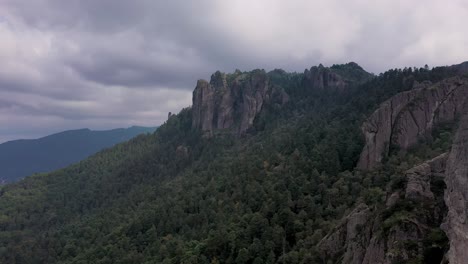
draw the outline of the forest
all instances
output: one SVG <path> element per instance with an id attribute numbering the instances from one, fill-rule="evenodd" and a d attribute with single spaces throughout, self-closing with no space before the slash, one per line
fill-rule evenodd
<path id="1" fill-rule="evenodd" d="M 219 131 L 211 138 L 192 128 L 192 109 L 188 107 L 173 115 L 151 135 L 143 135 L 98 153 L 87 159 L 64 169 L 50 173 L 33 175 L 13 184 L 2 186 L 0 190 L 0 262 L 32 264 L 47 263 L 81 264 L 90 263 L 253 263 L 326 263 L 316 246 L 357 203 L 364 203 L 378 211 L 383 208 L 384 198 L 391 188 L 400 188 L 404 171 L 421 162 L 447 151 L 451 146 L 453 126 L 448 125 L 435 130 L 431 141 L 423 141 L 408 152 L 393 151 L 381 166 L 371 171 L 360 171 L 355 169 L 364 141 L 360 126 L 364 121 L 383 101 L 400 92 L 410 90 L 416 82 L 436 82 L 457 74 L 448 67 L 393 69 L 379 75 L 371 75 L 354 63 L 330 66 L 331 71 L 347 79 L 350 87 L 345 92 L 311 90 L 303 83 L 303 73 L 288 73 L 278 69 L 267 73 L 272 84 L 282 87 L 289 96 L 289 101 L 284 105 L 266 105 L 255 119 L 253 127 L 240 137 L 227 131 Z M 443 237 L 435 237 L 436 242 L 446 243 Z"/>

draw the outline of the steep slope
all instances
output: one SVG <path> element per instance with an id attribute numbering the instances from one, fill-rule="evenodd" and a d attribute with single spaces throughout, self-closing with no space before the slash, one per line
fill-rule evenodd
<path id="1" fill-rule="evenodd" d="M 353 81 L 356 82 L 364 81 L 371 76 L 366 72 L 358 65 L 352 62 L 345 65 L 335 65 L 330 68 L 324 67 L 323 65 L 315 66 L 305 70 L 304 75 L 303 82 L 305 86 L 318 91 L 322 93 L 331 91 L 334 92 L 343 92 L 351 86 L 353 85 Z M 349 70 L 355 74 L 348 75 L 347 70 Z"/>
<path id="2" fill-rule="evenodd" d="M 390 192 L 385 200 L 383 208 L 372 208 L 363 203 L 359 204 L 335 229 L 320 242 L 318 246 L 324 260 L 334 259 L 335 263 L 358 264 L 370 264 L 379 263 L 383 264 L 402 263 L 441 263 L 446 249 L 446 239 L 440 228 L 446 208 L 443 202 L 443 190 L 440 186 L 444 179 L 444 174 L 448 155 L 445 153 L 403 172 L 405 183 L 403 187 Z"/>
<path id="3" fill-rule="evenodd" d="M 209 135 L 213 135 L 213 130 L 232 129 L 239 135 L 243 133 L 252 126 L 256 115 L 262 110 L 263 104 L 272 103 L 285 104 L 288 100 L 288 96 L 280 87 L 270 84 L 269 79 L 265 71 L 258 70 L 250 73 L 244 73 L 238 72 L 228 75 L 218 72 L 212 75 L 210 82 L 199 80 L 193 94 L 193 128 L 201 130 Z"/>
<path id="4" fill-rule="evenodd" d="M 382 162 L 383 159 L 389 155 L 391 149 L 406 150 L 416 144 L 420 140 L 428 139 L 434 126 L 441 124 L 454 122 L 459 117 L 462 110 L 466 108 L 468 93 L 468 79 L 458 77 L 454 77 L 433 85 L 428 84 L 418 85 L 410 91 L 399 93 L 382 104 L 369 118 L 362 127 L 366 142 L 357 166 L 359 169 L 366 170 L 371 169 Z"/>
<path id="5" fill-rule="evenodd" d="M 468 137 L 468 115 L 465 115 L 460 124 L 452 149 L 448 158 L 447 167 L 447 172 L 445 178 L 447 186 L 445 193 L 445 202 L 448 208 L 448 213 L 443 228 L 447 234 L 450 242 L 450 249 L 448 253 L 448 257 L 449 263 L 464 263 L 468 258 L 468 231 L 467 212 L 468 208 L 467 204 L 468 198 Z"/>
<path id="6" fill-rule="evenodd" d="M 35 173 L 47 172 L 59 169 L 81 160 L 101 150 L 130 139 L 140 134 L 154 132 L 155 128 L 137 127 L 131 127 L 126 129 L 116 129 L 104 131 L 92 131 L 88 129 L 72 130 L 59 133 L 37 139 L 27 140 L 16 140 L 0 144 L 0 182 L 12 182 Z"/>
<path id="7" fill-rule="evenodd" d="M 447 139 L 445 132 L 434 136 L 434 143 L 420 154 L 407 153 L 403 158 L 394 155 L 381 171 L 353 171 L 363 147 L 360 125 L 381 103 L 398 93 L 411 89 L 414 82 L 436 81 L 452 76 L 446 69 L 391 70 L 379 76 L 372 76 L 357 65 L 352 63 L 323 69 L 323 77 L 317 77 L 312 84 L 303 73 L 289 73 L 279 70 L 266 73 L 260 70 L 224 75 L 217 72 L 210 83 L 201 80 L 194 96 L 194 106 L 174 115 L 152 135 L 144 135 L 101 152 L 72 166 L 52 173 L 35 175 L 17 183 L 0 188 L 0 262 L 5 263 L 287 263 L 324 263 L 323 255 L 317 245 L 357 203 L 367 203 L 355 226 L 364 221 L 385 198 L 387 185 L 396 177 L 417 164 L 446 151 Z M 427 177 L 418 178 L 414 172 L 410 194 L 427 196 Z M 433 210 L 439 216 L 443 210 L 438 210 L 442 188 L 430 181 L 431 191 L 434 195 Z M 401 182 L 397 182 L 391 192 L 401 189 Z M 271 99 L 282 98 L 283 92 L 287 95 L 288 101 Z M 338 85 L 344 79 L 344 89 L 335 89 Z M 431 179 L 438 179 L 430 168 Z M 210 96 L 203 96 L 205 89 L 209 91 Z M 406 191 L 400 191 L 402 201 Z M 360 231 L 350 236 L 361 236 Z M 422 172 L 427 172 L 427 166 L 423 166 Z"/>
<path id="8" fill-rule="evenodd" d="M 386 188 L 386 198 L 374 205 L 361 203 L 338 224 L 318 245 L 323 260 L 333 260 L 333 263 L 380 263 L 384 264 L 399 263 L 465 263 L 467 256 L 466 249 L 468 241 L 467 237 L 468 231 L 466 220 L 466 187 L 468 156 L 468 116 L 463 114 L 450 150 L 430 160 L 424 162 L 402 173 L 404 179 L 399 181 L 398 172 L 392 176 L 393 180 Z"/>
<path id="9" fill-rule="evenodd" d="M 402 172 L 393 172 L 382 196 L 375 204 L 361 200 L 359 205 L 342 220 L 318 245 L 323 261 L 330 260 L 334 263 L 380 263 L 384 264 L 399 263 L 464 263 L 467 258 L 466 251 L 468 230 L 466 226 L 466 164 L 468 160 L 467 150 L 468 106 L 468 80 L 462 75 L 433 84 L 426 82 L 421 84 L 417 83 L 413 89 L 399 93 L 384 102 L 364 123 L 362 128 L 366 141 L 357 168 L 364 170 L 372 169 L 371 174 L 378 174 L 392 167 L 390 163 L 403 165 L 410 163 L 411 159 L 403 157 L 413 156 L 417 153 L 430 157 L 444 151 L 449 151 Z M 458 73 L 466 67 L 462 64 L 448 67 Z M 452 132 L 455 128 L 457 132 L 453 144 L 448 145 Z"/>
<path id="10" fill-rule="evenodd" d="M 210 82 L 199 80 L 193 93 L 192 120 L 192 128 L 202 130 L 206 136 L 213 136 L 214 131 L 229 131 L 238 135 L 244 134 L 253 126 L 255 118 L 259 115 L 264 108 L 280 108 L 289 101 L 290 97 L 301 96 L 305 97 L 318 94 L 327 94 L 335 96 L 347 92 L 353 87 L 372 78 L 373 77 L 354 62 L 342 65 L 335 65 L 329 68 L 322 66 L 315 66 L 305 70 L 303 74 L 289 74 L 281 70 L 277 70 L 267 73 L 263 70 L 256 70 L 249 72 L 242 72 L 238 70 L 234 73 L 228 74 L 217 72 L 212 75 Z"/>

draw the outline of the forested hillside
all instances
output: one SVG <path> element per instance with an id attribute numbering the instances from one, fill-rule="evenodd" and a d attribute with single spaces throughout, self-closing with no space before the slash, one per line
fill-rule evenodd
<path id="1" fill-rule="evenodd" d="M 17 140 L 7 142 L 0 145 L 0 183 L 12 182 L 35 173 L 39 173 L 48 172 L 59 169 L 81 160 L 103 149 L 128 140 L 140 134 L 154 132 L 155 128 L 133 126 L 135 127 L 98 131 L 94 131 L 87 129 L 83 129 L 66 131 L 37 139 Z"/>
<path id="2" fill-rule="evenodd" d="M 99 153 L 70 167 L 52 173 L 33 175 L 20 182 L 3 186 L 0 192 L 0 263 L 291 263 L 341 263 L 341 253 L 325 254 L 318 245 L 357 204 L 363 203 L 377 212 L 384 206 L 386 195 L 402 186 L 404 171 L 450 149 L 455 125 L 440 126 L 433 132 L 431 141 L 421 141 L 407 152 L 393 148 L 381 165 L 367 172 L 355 169 L 366 140 L 361 130 L 362 123 L 386 100 L 400 92 L 407 91 L 424 82 L 436 83 L 444 79 L 461 74 L 456 67 L 393 69 L 377 76 L 368 73 L 355 63 L 325 67 L 321 65 L 301 73 L 288 73 L 281 70 L 242 72 L 226 74 L 214 73 L 211 82 L 200 80 L 194 93 L 194 105 L 169 118 L 154 134 L 140 136 Z M 417 261 L 424 263 L 426 255 Z"/>

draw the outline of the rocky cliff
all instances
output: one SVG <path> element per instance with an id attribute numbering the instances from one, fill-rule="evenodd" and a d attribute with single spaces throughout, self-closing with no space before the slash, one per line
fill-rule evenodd
<path id="1" fill-rule="evenodd" d="M 256 116 L 261 110 L 265 103 L 274 103 L 283 104 L 288 101 L 288 96 L 283 89 L 270 83 L 268 76 L 263 70 L 257 70 L 252 72 L 246 73 L 237 72 L 233 74 L 226 74 L 218 72 L 212 75 L 210 82 L 203 80 L 198 81 L 197 85 L 193 93 L 193 118 L 192 124 L 193 128 L 202 130 L 207 135 L 212 135 L 214 130 L 230 129 L 239 135 L 245 132 L 251 127 Z"/>
<path id="2" fill-rule="evenodd" d="M 404 186 L 394 189 L 388 185 L 384 207 L 374 207 L 361 203 L 350 213 L 319 243 L 318 248 L 323 260 L 331 260 L 335 263 L 379 263 L 383 264 L 400 263 L 465 263 L 468 258 L 468 160 L 468 79 L 459 76 L 450 78 L 435 84 L 426 83 L 416 84 L 412 90 L 398 94 L 383 103 L 368 119 L 362 126 L 366 142 L 359 161 L 358 168 L 366 170 L 373 168 L 394 149 L 406 150 L 415 145 L 422 139 L 431 139 L 431 132 L 438 124 L 453 123 L 458 127 L 456 135 L 450 151 L 404 172 Z"/>
<path id="3" fill-rule="evenodd" d="M 277 70 L 267 73 L 263 70 L 256 70 L 249 72 L 243 72 L 237 71 L 231 74 L 217 72 L 212 75 L 210 81 L 199 80 L 193 94 L 192 117 L 192 127 L 201 130 L 205 135 L 210 136 L 217 130 L 226 130 L 240 135 L 246 132 L 253 124 L 256 117 L 262 110 L 266 104 L 273 104 L 284 105 L 289 99 L 289 95 L 285 92 L 284 85 L 291 85 L 292 81 L 288 77 L 288 73 L 282 70 Z M 327 91 L 332 92 L 342 92 L 351 85 L 365 81 L 373 76 L 367 72 L 354 62 L 346 64 L 334 65 L 329 68 L 322 65 L 312 67 L 301 74 L 290 74 L 296 76 L 300 76 L 298 87 L 292 87 L 306 92 L 306 96 Z"/>
<path id="4" fill-rule="evenodd" d="M 330 67 L 325 67 L 321 64 L 318 66 L 314 66 L 304 71 L 302 80 L 302 84 L 306 89 L 321 93 L 328 92 L 344 92 L 351 86 L 362 83 L 374 77 L 373 75 L 367 72 L 360 66 L 356 63 L 351 62 L 344 64 L 334 65 Z"/>
<path id="5" fill-rule="evenodd" d="M 459 264 L 467 262 L 468 258 L 468 116 L 465 116 L 462 120 L 453 144 L 453 146 L 447 162 L 446 182 L 447 188 L 445 192 L 445 202 L 448 208 L 448 213 L 445 221 L 443 225 L 443 229 L 447 233 L 450 243 L 450 249 L 448 253 L 448 257 L 449 263 Z"/>
<path id="6" fill-rule="evenodd" d="M 428 83 L 418 84 L 412 90 L 398 94 L 381 104 L 379 108 L 374 112 L 362 126 L 362 130 L 365 137 L 365 145 L 362 151 L 357 167 L 362 170 L 368 170 L 373 168 L 382 162 L 392 149 L 396 149 L 405 150 L 414 145 L 421 139 L 430 139 L 432 130 L 436 125 L 455 121 L 466 106 L 468 94 L 468 79 L 461 77 L 453 77 L 433 85 Z"/>
<path id="7" fill-rule="evenodd" d="M 385 202 L 385 209 L 375 209 L 361 203 L 328 235 L 319 243 L 318 248 L 322 255 L 324 261 L 333 260 L 333 263 L 360 264 L 425 263 L 440 263 L 444 258 L 446 239 L 439 226 L 443 219 L 445 208 L 443 201 L 443 189 L 439 187 L 443 181 L 447 154 L 443 154 L 433 159 L 425 162 L 405 172 L 406 183 L 403 188 L 390 192 Z"/>
<path id="8" fill-rule="evenodd" d="M 348 84 L 343 77 L 334 72 L 329 68 L 324 67 L 323 65 L 318 65 L 320 66 L 315 66 L 305 70 L 304 74 L 303 83 L 306 87 L 310 87 L 314 89 L 322 92 L 326 90 L 329 91 L 343 91 L 348 85 Z"/>

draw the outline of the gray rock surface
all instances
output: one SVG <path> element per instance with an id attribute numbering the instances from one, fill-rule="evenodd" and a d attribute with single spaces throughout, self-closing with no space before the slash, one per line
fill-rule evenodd
<path id="1" fill-rule="evenodd" d="M 450 247 L 448 254 L 449 263 L 454 264 L 458 264 L 467 263 L 468 259 L 468 170 L 468 115 L 465 115 L 461 122 L 454 141 L 452 149 L 448 158 L 445 180 L 447 186 L 444 197 L 448 209 L 448 213 L 442 227 L 446 233 L 449 239 Z"/>
<path id="2" fill-rule="evenodd" d="M 431 177 L 435 175 L 444 171 L 445 166 L 448 154 L 445 153 L 435 158 L 417 166 L 411 169 L 406 172 L 407 183 L 405 191 L 405 198 L 410 200 L 417 201 L 434 200 L 434 195 L 430 188 Z"/>
<path id="3" fill-rule="evenodd" d="M 374 112 L 362 126 L 362 130 L 365 137 L 365 145 L 361 153 L 357 168 L 363 170 L 368 170 L 373 168 L 382 162 L 383 158 L 389 154 L 390 146 L 405 150 L 414 145 L 421 139 L 425 139 L 430 138 L 432 130 L 435 125 L 455 121 L 462 111 L 466 106 L 468 94 L 468 79 L 459 77 L 453 77 L 431 86 L 424 84 L 417 84 L 415 89 L 409 91 L 400 93 L 381 104 L 379 108 Z"/>
<path id="4" fill-rule="evenodd" d="M 368 241 L 370 237 L 370 229 L 366 227 L 371 219 L 371 210 L 364 204 L 360 204 L 347 216 L 346 216 L 333 232 L 328 235 L 322 240 L 318 246 L 322 255 L 323 259 L 329 259 L 335 257 L 344 251 L 342 263 L 362 263 L 365 253 L 365 249 L 360 241 Z"/>
<path id="5" fill-rule="evenodd" d="M 431 190 L 431 180 L 444 172 L 448 155 L 446 153 L 427 161 L 405 172 L 407 183 L 403 190 L 393 192 L 386 200 L 386 210 L 391 210 L 404 199 L 414 201 L 427 211 L 427 216 L 423 219 L 410 214 L 401 218 L 397 221 L 390 221 L 382 216 L 381 212 L 371 210 L 366 204 L 359 204 L 348 216 L 344 217 L 340 224 L 318 244 L 318 250 L 322 255 L 322 260 L 339 260 L 338 263 L 347 264 L 381 264 L 406 263 L 415 259 L 422 259 L 423 249 L 422 241 L 431 230 L 431 226 L 442 218 L 436 204 L 435 196 Z M 409 249 L 408 245 L 415 245 Z"/>
<path id="6" fill-rule="evenodd" d="M 219 72 L 213 74 L 209 83 L 203 80 L 198 81 L 197 86 L 193 93 L 193 104 L 192 109 L 193 113 L 192 126 L 193 128 L 202 130 L 207 135 L 212 135 L 214 130 L 230 129 L 234 132 L 240 135 L 247 131 L 253 124 L 255 118 L 266 103 L 274 103 L 283 104 L 288 101 L 288 97 L 282 88 L 270 84 L 267 74 L 261 70 L 257 70 L 249 73 L 242 73 L 238 72 L 229 75 Z"/>
<path id="7" fill-rule="evenodd" d="M 325 90 L 334 91 L 342 91 L 348 86 L 345 80 L 339 75 L 335 73 L 328 68 L 321 65 L 315 66 L 310 69 L 306 69 L 304 73 L 304 79 L 303 81 L 305 86 L 317 90 L 321 91 Z"/>

